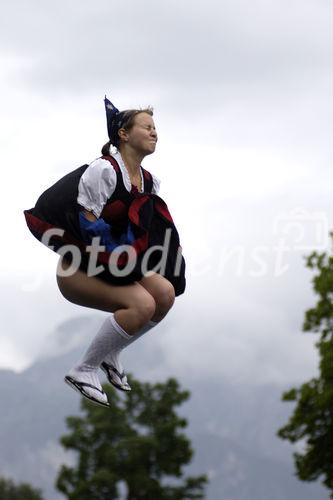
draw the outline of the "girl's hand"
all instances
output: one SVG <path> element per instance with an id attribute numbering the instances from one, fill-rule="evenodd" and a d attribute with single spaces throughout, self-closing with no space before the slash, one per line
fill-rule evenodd
<path id="1" fill-rule="evenodd" d="M 96 216 L 91 212 L 85 209 L 84 208 L 83 213 L 86 219 L 93 222 L 97 220 Z"/>

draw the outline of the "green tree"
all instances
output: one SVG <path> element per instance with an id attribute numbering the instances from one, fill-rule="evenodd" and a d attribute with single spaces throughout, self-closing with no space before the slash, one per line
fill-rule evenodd
<path id="1" fill-rule="evenodd" d="M 330 497 L 333 498 L 333 255 L 314 253 L 306 257 L 306 267 L 316 271 L 312 281 L 315 294 L 318 298 L 316 305 L 305 312 L 303 331 L 308 332 L 313 332 L 319 335 L 319 339 L 316 344 L 319 352 L 319 372 L 318 377 L 312 379 L 297 388 L 293 388 L 283 394 L 283 401 L 296 401 L 296 407 L 287 424 L 278 431 L 278 436 L 293 443 L 298 442 L 302 443 L 302 452 L 294 452 L 294 461 L 298 478 L 304 481 L 313 481 L 321 478 L 323 484 L 332 491 Z M 333 232 L 329 234 L 333 241 Z"/>
<path id="2" fill-rule="evenodd" d="M 4 478 L 0 478 L 0 500 L 43 500 L 40 491 L 33 488 L 27 483 L 22 483 L 18 485 L 15 485 L 12 480 Z"/>
<path id="3" fill-rule="evenodd" d="M 167 500 L 202 499 L 204 486 L 207 481 L 206 475 L 184 478 L 183 466 L 189 463 L 193 453 L 189 440 L 181 430 L 187 426 L 187 420 L 176 414 L 175 407 L 180 405 L 189 398 L 189 392 L 180 389 L 178 382 L 174 379 L 170 379 L 163 383 L 152 384 L 140 382 L 131 378 L 132 391 L 122 396 L 109 385 L 104 386 L 111 406 L 110 410 L 100 407 L 82 399 L 82 409 L 85 414 L 81 417 L 67 417 L 67 424 L 71 432 L 61 438 L 62 445 L 67 449 L 77 451 L 77 462 L 75 467 L 62 466 L 55 486 L 71 500 L 111 500 L 119 498 L 119 482 L 125 483 L 127 490 L 127 500 Z"/>

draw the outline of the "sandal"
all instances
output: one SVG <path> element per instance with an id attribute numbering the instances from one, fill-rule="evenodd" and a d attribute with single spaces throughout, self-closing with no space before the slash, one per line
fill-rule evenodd
<path id="1" fill-rule="evenodd" d="M 63 379 L 68 385 L 85 397 L 91 401 L 105 407 L 109 407 L 110 406 L 107 400 L 107 397 L 104 391 L 93 385 L 85 382 L 81 382 L 75 379 L 69 375 L 68 375 Z M 85 387 L 90 388 L 101 393 L 102 396 L 104 396 L 103 399 L 98 399 L 96 398 L 84 389 Z"/>
<path id="2" fill-rule="evenodd" d="M 127 381 L 127 378 L 125 372 L 120 373 L 114 366 L 104 361 L 104 362 L 101 363 L 101 368 L 105 373 L 109 382 L 115 387 L 120 390 L 127 392 L 131 391 L 131 388 Z M 120 379 L 120 383 L 116 380 L 116 379 Z"/>

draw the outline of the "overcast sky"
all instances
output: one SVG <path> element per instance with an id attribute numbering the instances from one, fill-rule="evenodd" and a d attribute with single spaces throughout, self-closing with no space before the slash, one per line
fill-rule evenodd
<path id="1" fill-rule="evenodd" d="M 40 193 L 72 169 L 96 158 L 107 139 L 103 100 L 105 92 L 119 109 L 152 105 L 159 138 L 157 152 L 142 163 L 162 180 L 160 195 L 166 200 L 178 227 L 187 264 L 188 288 L 165 321 L 159 338 L 175 370 L 204 370 L 214 375 L 246 380 L 286 382 L 309 378 L 316 370 L 315 336 L 301 333 L 304 311 L 314 304 L 310 271 L 305 269 L 303 256 L 313 249 L 331 249 L 327 230 L 333 230 L 332 140 L 333 110 L 333 4 L 327 0 L 274 0 L 173 1 L 81 1 L 62 2 L 13 0 L 2 5 L 0 15 L 1 128 L 2 202 L 1 314 L 0 367 L 24 368 L 40 354 L 49 335 L 66 319 L 83 314 L 97 314 L 64 301 L 55 284 L 56 255 L 35 241 L 26 227 L 22 211 L 33 206 Z"/>

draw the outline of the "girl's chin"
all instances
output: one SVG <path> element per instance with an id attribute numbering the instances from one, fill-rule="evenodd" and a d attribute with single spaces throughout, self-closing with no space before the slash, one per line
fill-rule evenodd
<path id="1" fill-rule="evenodd" d="M 154 152 L 156 148 L 156 145 L 155 144 L 151 144 L 149 148 L 147 148 L 147 154 L 150 154 Z"/>

